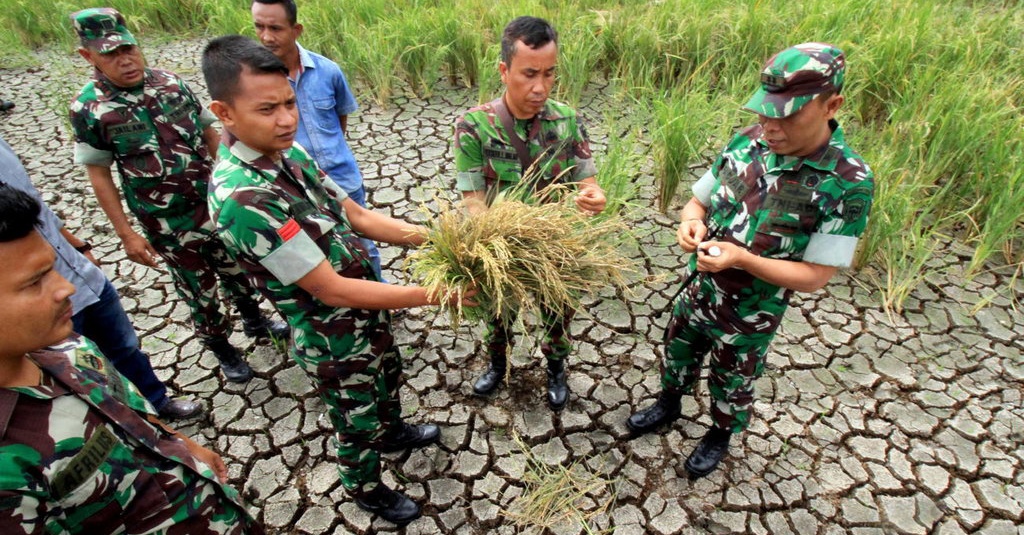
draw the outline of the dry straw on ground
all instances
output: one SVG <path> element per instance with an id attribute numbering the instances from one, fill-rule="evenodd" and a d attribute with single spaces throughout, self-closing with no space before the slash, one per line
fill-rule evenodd
<path id="1" fill-rule="evenodd" d="M 576 207 L 563 185 L 543 192 L 562 200 L 540 204 L 532 204 L 506 196 L 497 198 L 489 208 L 471 215 L 464 205 L 443 203 L 439 214 L 427 223 L 427 241 L 407 258 L 407 266 L 413 278 L 435 295 L 463 292 L 472 287 L 478 291 L 473 298 L 480 306 L 470 308 L 443 305 L 454 326 L 465 319 L 501 319 L 511 326 L 518 311 L 537 314 L 543 309 L 581 311 L 581 295 L 597 292 L 609 286 L 626 289 L 625 272 L 634 271 L 633 261 L 620 254 L 617 246 L 626 234 L 626 228 L 618 216 L 595 218 L 584 215 Z"/>

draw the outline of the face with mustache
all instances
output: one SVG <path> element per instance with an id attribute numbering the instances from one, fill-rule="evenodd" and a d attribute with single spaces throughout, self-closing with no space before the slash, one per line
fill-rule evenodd
<path id="1" fill-rule="evenodd" d="M 531 48 L 520 40 L 515 43 L 515 51 L 508 64 L 499 62 L 499 70 L 502 81 L 505 85 L 505 100 L 511 114 L 518 119 L 529 119 L 538 114 L 543 108 L 555 83 L 558 55 L 557 43 L 553 41 L 537 48 Z"/>
<path id="2" fill-rule="evenodd" d="M 134 87 L 142 83 L 145 75 L 145 62 L 140 49 L 135 45 L 124 45 L 103 54 L 97 50 L 89 48 L 80 48 L 78 53 L 112 82 L 116 87 L 127 88 Z"/>
<path id="3" fill-rule="evenodd" d="M 297 39 L 301 36 L 303 28 L 301 24 L 291 24 L 284 6 L 280 4 L 266 4 L 254 2 L 251 7 L 251 12 L 255 31 L 260 42 L 276 56 L 287 63 L 289 59 L 298 57 Z"/>
<path id="4" fill-rule="evenodd" d="M 56 256 L 53 249 L 38 232 L 34 230 L 26 236 L 16 240 L 0 243 L 0 359 L 21 358 L 24 354 L 60 342 L 72 333 L 72 310 L 70 297 L 75 291 L 74 286 L 54 270 Z"/>

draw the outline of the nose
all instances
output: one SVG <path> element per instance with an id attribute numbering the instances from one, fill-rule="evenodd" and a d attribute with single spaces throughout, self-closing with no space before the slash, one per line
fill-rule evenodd
<path id="1" fill-rule="evenodd" d="M 763 117 L 762 115 L 761 125 L 765 131 L 776 131 L 780 128 L 781 124 L 781 120 L 775 118 Z"/>
<path id="2" fill-rule="evenodd" d="M 298 109 L 294 107 L 290 109 L 287 107 L 282 107 L 280 112 L 277 115 L 277 122 L 279 126 L 283 126 L 290 127 L 297 123 L 298 119 Z"/>
<path id="3" fill-rule="evenodd" d="M 58 302 L 63 302 L 75 293 L 76 293 L 76 287 L 69 281 L 61 275 L 54 272 L 59 279 L 57 282 L 57 287 L 54 293 L 54 300 Z"/>

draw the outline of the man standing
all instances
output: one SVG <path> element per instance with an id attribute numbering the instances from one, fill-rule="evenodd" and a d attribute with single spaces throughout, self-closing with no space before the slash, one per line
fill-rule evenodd
<path id="1" fill-rule="evenodd" d="M 0 190 L 0 332 L 0 532 L 5 534 L 34 533 L 104 534 L 111 533 L 183 533 L 262 534 L 264 530 L 251 519 L 232 488 L 223 485 L 228 471 L 219 455 L 164 425 L 152 415 L 152 408 L 128 380 L 119 375 L 86 338 L 72 338 L 72 295 L 76 289 L 54 269 L 55 252 L 36 230 L 41 207 L 28 193 L 4 186 Z"/>
<path id="2" fill-rule="evenodd" d="M 337 64 L 323 56 L 305 49 L 296 42 L 305 28 L 297 22 L 297 6 L 294 0 L 252 0 L 251 11 L 254 27 L 259 41 L 284 63 L 289 71 L 288 79 L 296 95 L 296 104 L 299 110 L 299 122 L 295 141 L 314 157 L 319 167 L 359 205 L 366 208 L 366 194 L 361 174 L 352 152 L 346 140 L 348 116 L 359 108 L 348 85 L 345 75 Z M 381 276 L 381 264 L 379 252 L 372 240 L 363 239 L 377 275 Z"/>
<path id="3" fill-rule="evenodd" d="M 763 372 L 764 357 L 794 291 L 813 292 L 823 287 L 839 268 L 851 266 L 859 237 L 865 229 L 873 194 L 873 174 L 863 160 L 845 142 L 843 132 L 833 117 L 844 101 L 841 92 L 845 71 L 844 52 L 829 44 L 807 43 L 784 49 L 769 60 L 761 71 L 760 87 L 743 108 L 758 115 L 758 123 L 737 134 L 692 189 L 694 195 L 683 209 L 677 239 L 684 251 L 694 253 L 689 268 L 700 272 L 677 300 L 666 336 L 665 356 L 661 368 L 661 392 L 656 403 L 628 417 L 627 426 L 635 434 L 643 434 L 679 417 L 681 395 L 693 393 L 705 355 L 710 355 L 708 384 L 713 424 L 684 464 L 692 479 L 712 473 L 727 452 L 731 436 L 749 426 L 754 398 L 754 382 Z"/>
<path id="4" fill-rule="evenodd" d="M 201 414 L 202 406 L 195 401 L 169 398 L 165 384 L 156 377 L 148 356 L 141 351 L 135 330 L 123 308 L 117 291 L 99 268 L 91 252 L 91 245 L 77 238 L 69 232 L 57 216 L 44 204 L 14 152 L 4 140 L 0 138 L 0 187 L 11 187 L 31 195 L 42 207 L 37 230 L 55 251 L 56 257 L 55 269 L 60 275 L 74 284 L 77 290 L 71 298 L 73 309 L 72 321 L 75 332 L 93 340 L 118 371 L 132 382 L 155 408 L 161 417 L 167 419 L 187 418 Z"/>
<path id="5" fill-rule="evenodd" d="M 287 337 L 287 325 L 264 319 L 254 298 L 255 292 L 247 285 L 237 266 L 227 257 L 209 219 L 205 200 L 218 134 L 211 125 L 215 120 L 181 79 L 171 72 L 146 68 L 143 57 L 121 14 L 112 8 L 90 8 L 70 15 L 81 42 L 80 55 L 95 68 L 93 79 L 82 88 L 69 111 L 75 138 L 75 163 L 84 164 L 100 204 L 121 239 L 129 259 L 154 268 L 159 254 L 172 274 L 177 292 L 190 308 L 192 322 L 202 343 L 215 354 L 228 381 L 247 382 L 254 374 L 237 349 L 229 343 L 230 323 L 220 307 L 217 291 L 217 278 L 242 315 L 244 332 L 250 336 Z M 145 237 L 134 231 L 122 207 L 118 189 L 113 181 L 111 167 L 116 162 L 126 203 L 142 227 Z"/>
<path id="6" fill-rule="evenodd" d="M 524 16 L 512 20 L 504 30 L 501 42 L 501 61 L 498 67 L 505 92 L 499 99 L 469 110 L 456 122 L 454 147 L 457 176 L 456 185 L 473 212 L 492 202 L 498 192 L 514 187 L 526 180 L 525 188 L 535 192 L 556 181 L 572 183 L 579 187 L 576 202 L 579 209 L 592 216 L 605 208 L 605 197 L 595 178 L 596 173 L 585 129 L 577 112 L 568 106 L 548 98 L 555 81 L 558 55 L 557 34 L 546 20 Z M 560 311 L 545 311 L 541 319 L 544 327 L 544 339 L 541 349 L 547 360 L 547 401 L 552 410 L 560 410 L 567 404 L 569 391 L 566 381 L 565 360 L 572 347 L 566 332 L 571 316 Z M 507 369 L 507 350 L 513 339 L 507 325 L 496 320 L 488 323 L 485 341 L 490 362 L 486 372 L 473 384 L 474 393 L 483 396 L 493 393 L 503 380 Z"/>
<path id="7" fill-rule="evenodd" d="M 405 524 L 420 516 L 419 507 L 405 495 L 381 484 L 381 452 L 421 447 L 438 441 L 441 432 L 436 425 L 411 425 L 402 420 L 398 389 L 402 374 L 402 361 L 391 330 L 390 309 L 436 304 L 445 296 L 429 295 L 422 287 L 381 284 L 358 237 L 363 236 L 393 244 L 418 245 L 424 241 L 425 229 L 362 208 L 318 169 L 316 163 L 294 140 L 298 123 L 295 94 L 287 80 L 288 71 L 283 62 L 253 40 L 240 36 L 227 36 L 210 41 L 203 53 L 202 71 L 213 100 L 211 108 L 225 127 L 218 162 L 213 174 L 209 201 L 211 212 L 227 248 L 258 289 L 289 321 L 294 330 L 289 353 L 314 381 L 336 431 L 341 484 L 360 507 L 394 523 Z"/>

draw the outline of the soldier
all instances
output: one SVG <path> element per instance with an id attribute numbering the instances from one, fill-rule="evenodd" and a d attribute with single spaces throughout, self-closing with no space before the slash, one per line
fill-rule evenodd
<path id="1" fill-rule="evenodd" d="M 380 483 L 380 453 L 425 446 L 440 439 L 437 425 L 411 425 L 402 420 L 398 391 L 403 365 L 392 334 L 389 309 L 436 304 L 439 296 L 429 296 L 424 288 L 380 283 L 359 238 L 363 236 L 389 243 L 415 245 L 424 241 L 425 229 L 362 208 L 321 172 L 312 158 L 294 141 L 298 120 L 295 95 L 287 79 L 288 69 L 280 59 L 251 39 L 230 35 L 210 41 L 203 54 L 202 70 L 213 100 L 211 108 L 225 127 L 218 162 L 213 174 L 209 201 L 211 213 L 227 248 L 258 289 L 289 320 L 294 332 L 289 353 L 312 379 L 326 405 L 338 439 L 339 472 L 342 485 L 360 507 L 401 525 L 421 515 L 414 501 Z"/>
<path id="2" fill-rule="evenodd" d="M 524 180 L 524 173 L 533 168 L 525 188 L 538 191 L 556 180 L 574 184 L 580 189 L 575 201 L 579 209 L 592 216 L 605 208 L 605 197 L 595 178 L 596 173 L 585 129 L 578 113 L 571 107 L 548 98 L 555 81 L 558 55 L 557 33 L 545 20 L 526 16 L 514 19 L 505 27 L 501 42 L 501 61 L 497 67 L 506 90 L 500 98 L 469 110 L 456 121 L 454 147 L 457 185 L 472 212 L 481 209 L 495 198 L 496 194 L 518 185 Z M 565 360 L 572 347 L 566 333 L 572 315 L 561 311 L 544 311 L 541 319 L 544 326 L 544 340 L 540 348 L 547 361 L 547 400 L 551 410 L 560 411 L 568 401 L 569 390 L 566 381 Z M 507 365 L 507 350 L 513 339 L 507 325 L 495 319 L 487 324 L 485 343 L 490 361 L 487 369 L 473 386 L 474 393 L 483 397 L 493 393 L 504 379 Z"/>
<path id="3" fill-rule="evenodd" d="M 361 173 L 346 139 L 349 115 L 357 110 L 358 106 L 343 72 L 336 63 L 299 45 L 297 41 L 305 29 L 297 21 L 298 8 L 294 0 L 252 0 L 251 7 L 253 23 L 260 42 L 285 63 L 289 70 L 289 81 L 296 94 L 296 104 L 299 109 L 299 124 L 295 140 L 313 156 L 321 170 L 345 191 L 351 199 L 361 206 L 366 208 L 366 194 Z M 378 277 L 382 274 L 379 251 L 371 240 L 363 239 Z"/>
<path id="4" fill-rule="evenodd" d="M 87 339 L 72 337 L 72 306 L 70 297 L 76 289 L 54 269 L 56 254 L 34 227 L 39 223 L 40 205 L 24 191 L 0 187 L 0 301 L 5 305 L 0 308 L 0 533 L 37 533 L 103 534 L 112 533 L 181 533 L 260 534 L 264 531 L 248 514 L 233 489 L 223 484 L 228 472 L 220 456 L 166 426 L 154 417 L 152 408 L 131 383 L 118 374 Z"/>
<path id="5" fill-rule="evenodd" d="M 713 471 L 727 452 L 731 436 L 749 426 L 754 395 L 754 382 L 763 372 L 764 357 L 793 291 L 816 292 L 842 267 L 851 266 L 858 239 L 865 229 L 873 193 L 873 173 L 848 145 L 834 116 L 845 99 L 841 94 L 845 70 L 844 52 L 829 44 L 807 43 L 784 49 L 767 61 L 761 73 L 761 86 L 743 108 L 758 115 L 758 123 L 738 133 L 692 189 L 694 195 L 682 210 L 677 239 L 684 251 L 694 253 L 689 266 L 702 274 L 682 290 L 667 331 L 665 353 L 661 368 L 662 391 L 654 404 L 628 417 L 627 428 L 639 435 L 680 417 L 680 396 L 693 393 L 705 355 L 710 354 L 708 385 L 713 424 L 684 464 L 691 478 L 703 477 Z"/>
<path id="6" fill-rule="evenodd" d="M 123 308 L 117 291 L 98 267 L 98 263 L 91 253 L 91 245 L 79 239 L 69 232 L 57 216 L 44 204 L 14 152 L 4 140 L 0 138 L 0 186 L 7 186 L 26 192 L 39 202 L 42 210 L 37 229 L 57 254 L 55 268 L 60 275 L 76 285 L 77 291 L 71 298 L 74 312 L 72 319 L 75 332 L 93 340 L 118 371 L 132 382 L 157 410 L 160 417 L 166 419 L 188 418 L 201 414 L 202 406 L 193 400 L 168 398 L 165 384 L 156 377 L 148 356 L 141 351 L 135 330 Z"/>
<path id="7" fill-rule="evenodd" d="M 112 8 L 90 8 L 70 15 L 81 42 L 80 55 L 96 68 L 92 80 L 82 88 L 69 111 L 75 138 L 75 163 L 84 164 L 100 204 L 121 239 L 129 259 L 154 268 L 159 254 L 172 274 L 177 292 L 188 306 L 200 341 L 215 354 L 228 381 L 247 382 L 254 374 L 237 349 L 229 343 L 230 323 L 220 308 L 217 291 L 217 278 L 242 315 L 244 333 L 256 337 L 286 337 L 289 329 L 283 323 L 269 321 L 260 313 L 253 289 L 247 285 L 237 266 L 228 258 L 209 220 L 205 199 L 218 135 L 212 124 L 216 119 L 204 108 L 182 79 L 173 73 L 145 67 L 143 56 L 121 14 Z M 113 182 L 111 167 L 116 162 L 126 203 L 139 222 L 146 237 L 135 232 L 123 211 L 117 186 Z"/>

